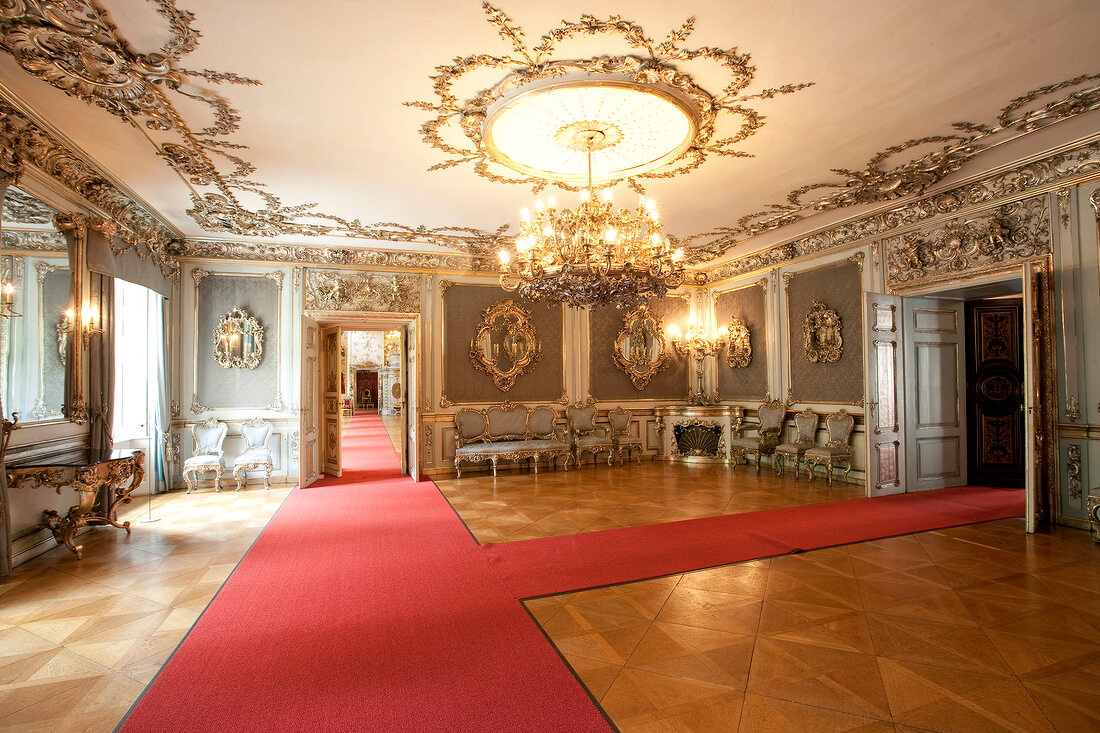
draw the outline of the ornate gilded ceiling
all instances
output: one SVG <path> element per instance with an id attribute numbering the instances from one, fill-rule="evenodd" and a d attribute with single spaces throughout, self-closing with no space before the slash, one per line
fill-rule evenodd
<path id="1" fill-rule="evenodd" d="M 56 176 L 122 225 L 121 234 L 170 255 L 245 256 L 277 261 L 382 264 L 388 267 L 480 269 L 515 230 L 514 217 L 540 182 L 499 165 L 485 150 L 481 126 L 498 98 L 521 85 L 596 71 L 676 88 L 701 109 L 695 139 L 678 160 L 622 183 L 658 197 L 667 230 L 714 280 L 760 263 L 814 252 L 816 240 L 796 236 L 832 224 L 830 243 L 845 237 L 843 219 L 870 212 L 890 223 L 945 190 L 943 185 L 1004 164 L 1003 148 L 1031 156 L 1099 131 L 1097 124 L 1072 124 L 1100 106 L 1100 5 L 1084 0 L 1053 0 L 1044 4 L 983 0 L 935 7 L 850 0 L 827 4 L 782 0 L 769 4 L 700 0 L 687 9 L 625 2 L 568 0 L 552 6 L 521 0 L 479 11 L 473 3 L 360 4 L 318 0 L 305 13 L 298 4 L 222 3 L 211 0 L 66 0 L 15 0 L 0 4 L 0 164 L 32 164 Z M 1049 163 L 1052 170 L 1087 164 L 1084 160 Z M 547 29 L 530 40 L 523 28 Z"/>

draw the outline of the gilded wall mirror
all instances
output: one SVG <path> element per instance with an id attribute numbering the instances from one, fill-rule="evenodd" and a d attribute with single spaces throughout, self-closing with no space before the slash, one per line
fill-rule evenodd
<path id="1" fill-rule="evenodd" d="M 805 353 L 810 363 L 830 363 L 839 361 L 843 348 L 841 329 L 841 318 L 837 312 L 825 305 L 822 301 L 814 300 L 811 308 L 804 319 L 803 332 Z"/>
<path id="2" fill-rule="evenodd" d="M 3 301 L 0 322 L 0 390 L 3 394 L 4 417 L 9 419 L 18 411 L 22 424 L 65 419 L 66 386 L 69 376 L 71 322 L 65 314 L 70 305 L 73 280 L 66 241 L 54 226 L 55 209 L 17 188 L 9 187 L 5 193 L 2 212 L 2 255 L 0 259 L 0 285 Z"/>
<path id="3" fill-rule="evenodd" d="M 635 388 L 641 390 L 645 388 L 653 376 L 666 366 L 670 356 L 667 349 L 661 319 L 651 312 L 647 305 L 642 304 L 624 316 L 623 326 L 613 346 L 613 357 L 615 364 L 629 376 Z"/>
<path id="4" fill-rule="evenodd" d="M 470 345 L 470 358 L 476 368 L 489 374 L 498 388 L 503 391 L 510 390 L 518 377 L 529 371 L 537 361 L 540 353 L 540 347 L 530 313 L 517 305 L 514 301 L 507 299 L 495 303 L 484 311 L 475 336 Z"/>
<path id="5" fill-rule="evenodd" d="M 239 307 L 234 306 L 227 315 L 222 317 L 213 332 L 214 360 L 221 368 L 239 368 L 254 369 L 258 367 L 262 358 L 264 329 L 257 320 Z"/>
<path id="6" fill-rule="evenodd" d="M 751 337 L 749 329 L 741 319 L 733 317 L 728 328 L 726 361 L 731 368 L 744 368 L 749 366 L 752 358 Z"/>

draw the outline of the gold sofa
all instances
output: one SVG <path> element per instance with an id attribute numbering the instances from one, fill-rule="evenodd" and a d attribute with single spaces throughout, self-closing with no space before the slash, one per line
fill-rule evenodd
<path id="1" fill-rule="evenodd" d="M 553 407 L 543 405 L 530 408 L 524 405 L 507 402 L 485 409 L 466 408 L 455 413 L 454 420 L 456 446 L 454 464 L 460 479 L 460 462 L 480 463 L 487 460 L 492 463 L 493 476 L 497 475 L 497 462 L 502 459 L 515 461 L 532 460 L 537 474 L 539 460 L 544 457 L 554 464 L 560 455 L 565 457 L 564 465 L 567 471 L 569 462 L 573 459 L 572 446 L 566 439 L 564 428 L 555 424 L 557 414 Z"/>

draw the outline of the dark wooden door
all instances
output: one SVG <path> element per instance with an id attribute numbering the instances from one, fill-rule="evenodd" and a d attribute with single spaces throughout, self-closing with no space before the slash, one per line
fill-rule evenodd
<path id="1" fill-rule="evenodd" d="M 968 338 L 967 342 L 968 462 L 969 484 L 1011 487 L 1023 487 L 1025 476 L 1022 322 L 1022 301 L 1017 299 L 966 302 Z"/>

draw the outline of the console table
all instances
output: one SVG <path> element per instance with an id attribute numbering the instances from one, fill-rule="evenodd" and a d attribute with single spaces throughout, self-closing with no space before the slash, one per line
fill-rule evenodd
<path id="1" fill-rule="evenodd" d="M 45 510 L 42 525 L 52 532 L 58 544 L 65 544 L 78 558 L 82 558 L 82 545 L 74 545 L 73 536 L 82 526 L 105 524 L 130 531 L 130 522 L 121 523 L 117 521 L 116 511 L 119 504 L 129 503 L 131 493 L 142 483 L 145 473 L 144 463 L 145 453 L 139 450 L 129 451 L 123 450 L 94 455 L 86 462 L 62 463 L 8 467 L 6 471 L 9 491 L 43 486 L 53 488 L 60 494 L 63 487 L 72 487 L 78 493 L 78 503 L 70 508 L 64 516 L 53 510 Z"/>

